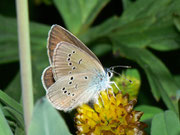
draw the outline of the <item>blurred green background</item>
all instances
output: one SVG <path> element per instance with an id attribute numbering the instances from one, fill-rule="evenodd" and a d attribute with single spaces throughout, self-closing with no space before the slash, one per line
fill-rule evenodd
<path id="1" fill-rule="evenodd" d="M 116 65 L 128 65 L 137 70 L 142 82 L 138 96 L 138 102 L 137 106 L 144 105 L 152 108 L 143 108 L 139 107 L 143 112 L 151 113 L 146 120 L 152 119 L 155 114 L 167 110 L 172 110 L 178 117 L 178 102 L 180 95 L 180 44 L 180 0 L 106 0 L 30 0 L 29 4 L 31 47 L 34 96 L 35 102 L 46 94 L 45 93 L 41 81 L 41 76 L 43 69 L 49 65 L 46 48 L 48 32 L 52 24 L 58 24 L 66 28 L 79 38 L 96 54 L 104 66 L 104 67 L 108 67 Z M 21 101 L 21 93 L 19 67 L 17 28 L 15 1 L 11 0 L 0 0 L 0 69 L 1 73 L 0 82 L 0 89 L 9 96 L 20 103 Z M 71 124 L 68 124 L 72 133 L 76 131 Z M 161 110 L 153 113 L 153 106 Z M 151 122 L 149 122 L 149 131 L 150 133 Z M 117 69 L 120 74 L 123 69 Z"/>

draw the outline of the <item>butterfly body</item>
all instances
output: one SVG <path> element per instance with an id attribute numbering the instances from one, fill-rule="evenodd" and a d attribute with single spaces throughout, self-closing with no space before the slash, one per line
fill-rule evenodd
<path id="1" fill-rule="evenodd" d="M 57 25 L 55 25 L 51 28 L 48 40 L 48 52 L 50 63 L 50 67 L 46 68 L 43 73 L 42 78 L 43 85 L 46 91 L 46 95 L 49 100 L 55 108 L 65 111 L 69 111 L 82 104 L 86 103 L 90 100 L 95 98 L 99 91 L 104 90 L 111 87 L 110 84 L 110 80 L 111 76 L 105 71 L 97 57 L 81 42 L 74 36 L 69 32 L 63 28 Z"/>

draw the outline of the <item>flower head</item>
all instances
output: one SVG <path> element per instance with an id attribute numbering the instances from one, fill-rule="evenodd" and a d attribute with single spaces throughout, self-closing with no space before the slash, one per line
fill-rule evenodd
<path id="1" fill-rule="evenodd" d="M 129 101 L 128 99 L 128 95 L 123 96 L 121 92 L 117 93 L 115 97 L 113 94 L 113 91 L 109 90 L 108 93 L 105 91 L 103 91 L 99 94 L 101 95 L 98 99 L 98 103 L 94 105 L 94 109 L 89 106 L 85 104 L 81 106 L 77 109 L 78 113 L 77 112 L 75 120 L 77 127 L 78 131 L 76 132 L 79 134 L 100 135 L 142 135 L 146 133 L 142 130 L 147 126 L 143 123 L 139 121 L 139 120 L 143 113 L 138 111 L 133 111 L 133 107 L 136 102 L 136 100 Z"/>

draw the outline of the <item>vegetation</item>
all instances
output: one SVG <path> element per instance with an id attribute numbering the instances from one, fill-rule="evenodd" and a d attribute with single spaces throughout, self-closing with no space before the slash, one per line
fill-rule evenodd
<path id="1" fill-rule="evenodd" d="M 31 123 L 28 132 L 30 135 L 61 134 L 75 134 L 77 130 L 74 123 L 75 111 L 68 113 L 59 112 L 54 109 L 44 97 L 45 93 L 41 81 L 41 76 L 43 69 L 49 65 L 46 48 L 48 32 L 52 24 L 58 23 L 66 28 L 80 39 L 98 56 L 105 67 L 109 67 L 115 65 L 128 65 L 137 70 L 127 69 L 122 72 L 127 76 L 135 77 L 138 81 L 138 85 L 141 84 L 140 88 L 132 84 L 128 89 L 129 95 L 133 95 L 131 89 L 138 89 L 136 93 L 138 97 L 135 109 L 145 113 L 140 119 L 149 126 L 146 130 L 147 134 L 156 135 L 176 135 L 180 134 L 180 74 L 179 70 L 180 66 L 180 10 L 180 0 L 124 0 L 120 1 L 106 0 L 35 0 L 29 1 L 30 19 L 30 31 L 31 53 L 32 71 L 33 81 L 34 109 Z M 17 19 L 15 15 L 15 5 L 14 1 L 2 0 L 0 7 L 0 69 L 1 73 L 0 84 L 0 134 L 5 135 L 21 135 L 25 134 L 25 128 L 22 103 L 20 79 L 19 66 L 18 38 Z M 121 80 L 118 85 L 123 85 Z"/>

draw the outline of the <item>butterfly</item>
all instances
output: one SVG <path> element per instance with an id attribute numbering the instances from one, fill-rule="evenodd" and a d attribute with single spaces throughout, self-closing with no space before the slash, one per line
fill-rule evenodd
<path id="1" fill-rule="evenodd" d="M 70 111 L 78 106 L 91 100 L 96 99 L 100 91 L 105 89 L 112 88 L 110 84 L 116 84 L 110 80 L 113 74 L 110 69 L 105 70 L 99 60 L 93 52 L 77 38 L 71 33 L 62 27 L 58 25 L 53 25 L 49 31 L 47 47 L 50 66 L 46 68 L 43 72 L 42 77 L 42 83 L 46 91 L 46 96 L 52 104 L 56 109 L 65 111 Z"/>

